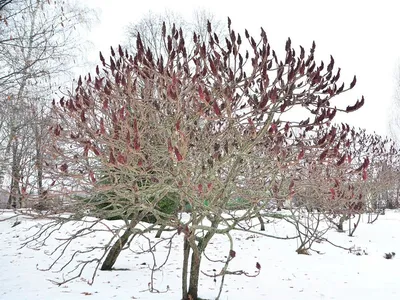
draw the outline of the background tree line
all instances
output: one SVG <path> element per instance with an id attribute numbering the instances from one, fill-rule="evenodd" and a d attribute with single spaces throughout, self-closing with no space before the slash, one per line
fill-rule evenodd
<path id="1" fill-rule="evenodd" d="M 25 0 L 1 1 L 0 36 L 0 97 L 1 101 L 0 130 L 0 184 L 2 199 L 2 206 L 17 208 L 32 205 L 33 203 L 24 203 L 27 195 L 36 195 L 36 200 L 43 198 L 46 187 L 43 177 L 43 145 L 47 142 L 49 102 L 54 96 L 65 88 L 66 83 L 71 81 L 74 75 L 72 71 L 79 63 L 79 57 L 84 44 L 79 37 L 79 28 L 86 28 L 94 21 L 96 16 L 92 12 L 72 1 L 67 1 L 62 4 L 58 4 L 47 1 Z"/>

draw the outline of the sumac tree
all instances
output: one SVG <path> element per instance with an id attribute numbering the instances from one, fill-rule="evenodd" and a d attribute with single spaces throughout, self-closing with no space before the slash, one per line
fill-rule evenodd
<path id="1" fill-rule="evenodd" d="M 164 24 L 161 31 L 167 54 L 156 59 L 152 52 L 143 46 L 140 32 L 136 38 L 136 51 L 132 56 L 121 48 L 111 50 L 111 56 L 107 59 L 100 53 L 101 64 L 97 66 L 95 74 L 79 78 L 77 87 L 69 96 L 53 102 L 52 144 L 47 147 L 54 159 L 46 162 L 49 168 L 49 195 L 63 193 L 83 209 L 74 218 L 82 218 L 82 211 L 99 210 L 98 202 L 83 201 L 100 190 L 105 195 L 112 195 L 106 202 L 121 207 L 128 217 L 119 231 L 124 234 L 114 245 L 120 251 L 144 216 L 150 213 L 162 224 L 175 228 L 183 238 L 182 299 L 199 299 L 198 293 L 201 262 L 212 238 L 217 234 L 226 235 L 229 240 L 231 230 L 244 230 L 243 222 L 258 216 L 266 206 L 261 202 L 268 194 L 284 199 L 293 193 L 287 171 L 300 164 L 304 153 L 319 146 L 311 139 L 306 143 L 302 141 L 306 133 L 319 131 L 334 119 L 337 112 L 351 112 L 363 106 L 364 98 L 342 109 L 334 104 L 334 97 L 352 88 L 356 79 L 349 85 L 340 83 L 340 69 L 335 70 L 333 57 L 327 64 L 314 60 L 315 42 L 307 53 L 303 47 L 293 49 L 289 38 L 286 43 L 284 55 L 280 58 L 270 45 L 265 31 L 261 29 L 259 38 L 252 37 L 246 29 L 242 35 L 233 29 L 228 18 L 228 36 L 223 38 L 213 31 L 211 23 L 207 23 L 208 44 L 195 32 L 192 37 L 193 51 L 187 51 L 183 30 L 174 26 L 168 34 Z M 189 218 L 184 220 L 173 214 L 163 214 L 156 206 L 169 194 L 176 195 L 179 206 L 191 205 L 192 212 Z M 250 204 L 239 214 L 226 215 L 230 201 L 241 197 Z M 297 108 L 306 118 L 294 120 L 286 113 Z M 228 269 L 228 262 L 235 256 L 229 255 L 226 265 L 216 277 L 237 273 Z M 112 257 L 116 253 L 110 245 Z M 256 274 L 261 270 L 257 262 Z M 234 253 L 233 242 L 229 253 Z"/>

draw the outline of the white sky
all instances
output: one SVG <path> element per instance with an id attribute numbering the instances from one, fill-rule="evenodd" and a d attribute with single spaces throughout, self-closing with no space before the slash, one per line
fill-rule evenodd
<path id="1" fill-rule="evenodd" d="M 382 135 L 388 134 L 388 125 L 396 79 L 396 71 L 400 63 L 400 1 L 392 0 L 371 1 L 367 0 L 335 0 L 331 1 L 319 0 L 268 0 L 258 1 L 254 0 L 240 1 L 204 0 L 199 1 L 187 0 L 147 0 L 143 1 L 125 0 L 82 0 L 90 7 L 97 8 L 99 12 L 100 24 L 94 26 L 90 34 L 95 50 L 89 56 L 98 63 L 98 50 L 109 56 L 109 45 L 116 45 L 123 41 L 125 25 L 137 21 L 150 10 L 162 13 L 167 9 L 179 12 L 186 18 L 190 18 L 194 10 L 199 8 L 208 10 L 225 23 L 228 15 L 236 32 L 243 32 L 246 27 L 254 37 L 258 37 L 261 25 L 266 31 L 272 48 L 279 51 L 284 49 L 286 38 L 291 36 L 292 46 L 303 45 L 308 51 L 313 40 L 317 41 L 316 58 L 329 64 L 329 55 L 333 55 L 336 67 L 342 67 L 341 78 L 349 83 L 354 75 L 357 75 L 357 84 L 353 91 L 344 94 L 339 98 L 345 105 L 352 104 L 364 94 L 366 101 L 364 107 L 358 111 L 336 119 L 336 121 L 345 121 L 357 127 L 365 128 L 371 132 L 375 131 Z M 93 68 L 87 71 L 93 72 Z"/>

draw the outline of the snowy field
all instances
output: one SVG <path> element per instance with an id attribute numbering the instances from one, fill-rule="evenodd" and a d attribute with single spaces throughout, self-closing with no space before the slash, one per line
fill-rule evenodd
<path id="1" fill-rule="evenodd" d="M 300 300 L 329 299 L 360 299 L 365 300 L 388 299 L 400 299 L 400 211 L 389 211 L 373 224 L 366 224 L 368 216 L 363 216 L 363 222 L 355 232 L 355 237 L 348 237 L 346 233 L 329 232 L 328 237 L 333 243 L 346 247 L 354 246 L 359 255 L 334 247 L 326 242 L 315 244 L 314 248 L 323 254 L 299 255 L 295 252 L 297 240 L 279 240 L 263 237 L 255 237 L 245 232 L 238 232 L 234 234 L 236 258 L 232 260 L 229 270 L 244 270 L 254 275 L 256 261 L 262 265 L 259 277 L 227 276 L 221 299 L 237 300 L 246 299 L 293 299 Z M 86 283 L 91 276 L 90 269 L 79 278 L 62 286 L 53 285 L 49 280 L 60 280 L 63 273 L 46 272 L 36 269 L 47 267 L 53 260 L 45 253 L 56 245 L 56 240 L 50 240 L 46 248 L 36 249 L 19 248 L 21 243 L 29 233 L 28 229 L 39 222 L 19 217 L 20 225 L 12 227 L 16 219 L 0 221 L 0 299 L 18 300 L 99 299 L 126 299 L 179 300 L 181 293 L 180 282 L 182 254 L 182 234 L 173 240 L 173 251 L 166 266 L 155 274 L 155 287 L 164 293 L 150 293 L 147 288 L 150 277 L 150 271 L 148 265 L 152 263 L 151 255 L 125 251 L 114 266 L 121 271 L 104 272 L 99 271 L 92 286 Z M 219 290 L 219 278 L 215 284 L 212 277 L 201 276 L 199 296 L 205 299 L 214 299 Z M 208 257 L 214 259 L 223 259 L 228 250 L 226 238 L 218 236 L 212 242 L 207 253 Z M 283 221 L 273 224 L 267 224 L 267 232 L 272 234 L 291 235 L 295 231 Z M 74 250 L 101 242 L 105 239 L 100 235 L 94 235 L 72 246 Z M 167 252 L 167 245 L 159 244 L 156 248 L 157 263 L 161 263 Z M 214 263 L 203 260 L 203 271 L 212 274 L 212 269 L 220 269 L 222 264 Z M 130 246 L 137 251 L 146 246 L 147 240 L 140 238 Z M 386 252 L 399 252 L 399 256 L 389 260 L 382 257 Z M 0 220 L 10 216 L 11 212 L 2 212 L 0 216 Z"/>

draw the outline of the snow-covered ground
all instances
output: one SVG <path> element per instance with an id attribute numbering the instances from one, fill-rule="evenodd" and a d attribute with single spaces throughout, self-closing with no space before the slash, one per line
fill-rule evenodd
<path id="1" fill-rule="evenodd" d="M 237 300 L 242 299 L 294 299 L 298 300 L 329 299 L 360 299 L 365 300 L 388 299 L 400 299 L 400 211 L 389 211 L 374 224 L 366 224 L 366 215 L 353 237 L 348 237 L 346 233 L 331 232 L 327 235 L 332 242 L 346 247 L 353 246 L 359 250 L 360 256 L 325 243 L 315 244 L 314 248 L 324 254 L 299 255 L 295 252 L 297 240 L 279 240 L 263 237 L 255 237 L 245 232 L 238 232 L 234 234 L 236 258 L 232 260 L 229 270 L 244 270 L 254 275 L 256 262 L 261 263 L 261 274 L 257 277 L 227 275 L 221 299 Z M 85 282 L 90 278 L 90 269 L 79 278 L 62 286 L 53 285 L 49 280 L 60 280 L 63 274 L 41 271 L 37 269 L 47 267 L 52 260 L 44 252 L 57 245 L 55 240 L 49 240 L 46 248 L 33 250 L 25 248 L 19 249 L 21 243 L 28 233 L 27 229 L 39 222 L 19 217 L 20 225 L 13 227 L 15 219 L 0 222 L 0 299 L 20 300 L 75 299 L 124 299 L 179 300 L 181 292 L 182 235 L 174 239 L 173 250 L 166 266 L 155 274 L 155 288 L 164 291 L 170 286 L 167 292 L 158 294 L 149 292 L 147 288 L 150 277 L 150 271 L 148 264 L 152 263 L 151 255 L 125 251 L 114 267 L 128 270 L 97 273 L 94 285 L 89 285 Z M 212 277 L 201 276 L 199 297 L 213 300 L 218 293 L 220 278 L 215 284 Z M 206 255 L 213 259 L 223 259 L 228 253 L 227 239 L 218 235 L 212 242 Z M 293 234 L 294 230 L 282 221 L 274 224 L 267 224 L 268 233 Z M 95 245 L 103 240 L 101 235 L 90 235 L 72 248 L 84 250 L 87 245 Z M 222 265 L 203 260 L 203 271 L 213 273 L 212 269 L 220 269 Z M 156 246 L 156 255 L 160 264 L 167 251 L 166 244 Z M 138 250 L 146 245 L 147 241 L 140 237 L 132 244 L 132 248 Z M 383 258 L 384 253 L 399 251 L 399 256 L 389 260 Z M 10 216 L 9 212 L 0 213 L 0 220 Z"/>

